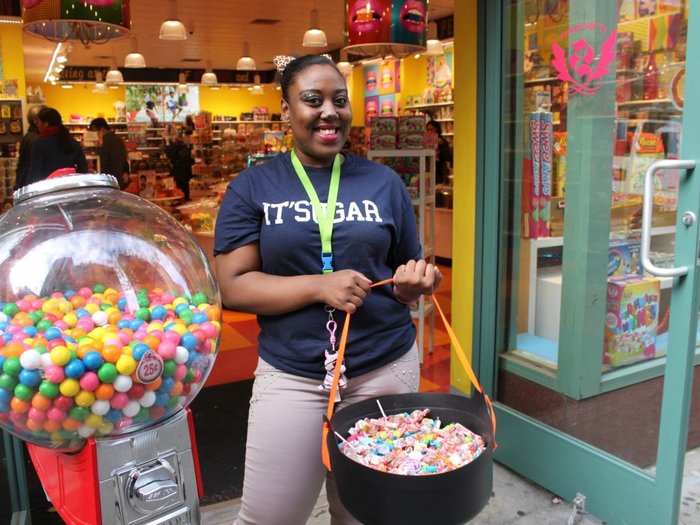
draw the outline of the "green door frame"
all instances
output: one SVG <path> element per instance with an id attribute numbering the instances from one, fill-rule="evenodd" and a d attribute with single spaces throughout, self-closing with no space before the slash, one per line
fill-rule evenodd
<path id="1" fill-rule="evenodd" d="M 578 492 L 586 495 L 588 511 L 612 524 L 671 525 L 677 522 L 687 437 L 690 396 L 695 358 L 698 282 L 697 270 L 698 222 L 688 228 L 677 224 L 675 261 L 690 267 L 687 276 L 676 280 L 672 289 L 671 331 L 664 386 L 656 476 L 651 475 L 607 453 L 549 427 L 502 404 L 496 403 L 499 426 L 497 460 L 566 499 L 573 499 Z M 518 9 L 511 0 L 479 0 L 479 26 L 483 31 L 479 38 L 480 107 L 479 120 L 478 203 L 477 224 L 484 230 L 477 238 L 477 269 L 475 297 L 481 311 L 475 316 L 474 346 L 481 349 L 479 367 L 483 386 L 492 395 L 497 388 L 500 349 L 508 345 L 503 339 L 508 332 L 505 319 L 506 240 L 502 234 L 507 216 L 502 204 L 504 180 L 508 170 L 503 151 L 520 139 L 506 135 L 502 120 L 504 104 L 522 104 L 516 93 L 506 92 L 510 64 L 504 61 L 504 41 L 513 49 L 521 45 L 518 34 L 505 34 L 504 16 L 507 9 Z M 593 369 L 578 375 L 576 368 L 593 365 L 574 356 L 565 366 L 569 370 L 553 387 L 576 398 L 590 396 L 606 390 L 600 377 L 600 361 L 598 356 Z M 611 118 L 599 118 L 575 125 L 574 181 L 585 186 L 600 181 L 586 180 L 585 149 L 596 147 L 598 134 L 610 137 Z M 576 244 L 595 243 L 597 256 L 580 251 L 586 276 L 607 275 L 599 267 L 607 258 L 609 198 L 605 218 L 581 231 L 574 225 L 568 225 L 567 235 L 583 235 L 584 239 Z M 684 105 L 682 159 L 700 159 L 700 111 L 700 99 L 689 98 Z M 678 210 L 692 211 L 700 218 L 700 172 L 683 177 Z M 687 57 L 700 56 L 700 0 L 690 0 Z M 611 21 L 610 5 L 616 4 L 605 0 L 585 0 L 583 9 L 571 11 L 581 22 L 599 17 Z M 578 283 L 564 284 L 562 318 L 572 315 L 564 301 L 586 297 L 586 301 L 595 299 Z M 570 344 L 578 345 L 591 334 L 584 329 L 603 325 L 591 308 L 579 328 L 571 324 L 579 340 L 568 339 Z M 599 203 L 587 198 L 585 187 L 579 187 L 581 198 L 576 204 L 582 214 L 600 214 Z M 700 83 L 700 59 L 686 64 L 686 83 L 690 86 Z M 591 101 L 577 101 L 573 111 L 595 111 L 584 106 Z M 614 88 L 603 86 L 601 97 L 614 97 Z M 569 260 L 569 269 L 579 268 L 576 261 Z M 616 388 L 628 384 L 617 378 Z M 663 374 L 663 364 L 653 374 Z M 598 373 L 598 380 L 590 380 L 593 373 Z M 496 301 L 483 300 L 490 297 L 497 297 Z M 519 207 L 519 199 L 510 203 Z"/>

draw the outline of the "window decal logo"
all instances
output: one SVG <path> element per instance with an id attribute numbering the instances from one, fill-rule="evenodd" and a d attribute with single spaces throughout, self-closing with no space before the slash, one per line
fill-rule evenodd
<path id="1" fill-rule="evenodd" d="M 600 86 L 600 80 L 610 73 L 609 66 L 615 62 L 617 37 L 617 31 L 613 30 L 608 37 L 602 44 L 598 54 L 594 48 L 584 36 L 575 40 L 571 46 L 571 52 L 567 58 L 567 51 L 556 42 L 552 43 L 552 63 L 558 74 L 558 79 L 569 83 L 569 94 L 577 94 L 585 96 L 591 96 L 596 94 Z M 607 33 L 606 27 L 601 24 L 581 24 L 572 28 L 568 33 L 569 38 L 573 38 L 584 31 L 589 30 Z"/>

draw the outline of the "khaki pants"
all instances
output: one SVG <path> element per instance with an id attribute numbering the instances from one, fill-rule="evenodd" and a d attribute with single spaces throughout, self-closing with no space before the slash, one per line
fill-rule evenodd
<path id="1" fill-rule="evenodd" d="M 339 499 L 333 477 L 323 467 L 320 456 L 322 419 L 327 407 L 328 392 L 318 390 L 320 381 L 301 377 L 282 372 L 260 359 L 256 370 L 249 415 L 242 507 L 236 523 L 240 525 L 304 525 L 311 514 L 325 479 L 332 525 L 349 525 L 358 523 L 343 506 Z M 399 359 L 379 369 L 348 380 L 348 385 L 342 392 L 342 401 L 336 409 L 370 398 L 391 394 L 417 392 L 419 384 L 419 363 L 417 347 L 414 343 L 413 348 Z"/>

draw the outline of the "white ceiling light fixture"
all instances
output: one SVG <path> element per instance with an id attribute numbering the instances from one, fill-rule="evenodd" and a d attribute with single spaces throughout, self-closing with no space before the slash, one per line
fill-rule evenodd
<path id="1" fill-rule="evenodd" d="M 180 72 L 178 76 L 178 83 L 177 90 L 178 94 L 186 94 L 188 89 L 187 84 L 186 78 L 186 74 L 184 72 Z"/>
<path id="2" fill-rule="evenodd" d="M 211 62 L 207 62 L 207 68 L 201 79 L 201 84 L 205 86 L 212 87 L 218 85 L 218 79 L 215 73 L 212 71 Z"/>
<path id="3" fill-rule="evenodd" d="M 444 54 L 443 46 L 440 40 L 434 39 L 429 39 L 426 43 L 427 47 L 425 55 L 430 56 L 438 56 Z"/>
<path id="4" fill-rule="evenodd" d="M 104 81 L 103 80 L 103 76 L 101 71 L 97 71 L 95 75 L 95 87 L 93 91 L 93 93 L 105 93 L 106 91 L 106 85 Z"/>
<path id="5" fill-rule="evenodd" d="M 170 15 L 162 24 L 160 28 L 159 37 L 160 40 L 175 41 L 182 41 L 187 40 L 188 37 L 186 28 L 182 21 L 181 22 L 177 15 L 177 0 L 170 0 L 170 7 L 171 11 Z"/>
<path id="6" fill-rule="evenodd" d="M 305 32 L 302 43 L 303 47 L 316 48 L 323 48 L 327 47 L 328 43 L 326 35 L 324 31 L 320 29 L 318 10 L 313 8 L 310 15 L 310 28 Z"/>
<path id="7" fill-rule="evenodd" d="M 116 64 L 116 60 L 113 60 L 112 66 L 106 75 L 105 81 L 108 86 L 112 86 L 123 83 L 124 81 L 123 75 L 119 69 L 118 69 Z"/>
<path id="8" fill-rule="evenodd" d="M 351 75 L 353 71 L 353 65 L 347 61 L 341 61 L 337 63 L 337 67 L 343 76 L 347 77 Z"/>
<path id="9" fill-rule="evenodd" d="M 44 82 L 55 82 L 60 75 L 56 74 L 55 68 L 58 64 L 57 59 L 60 55 L 64 44 L 58 43 L 54 49 L 53 53 L 45 74 L 44 78 Z"/>
<path id="10" fill-rule="evenodd" d="M 124 66 L 126 68 L 136 69 L 139 68 L 145 68 L 146 64 L 144 56 L 138 52 L 138 43 L 135 37 L 131 39 L 132 47 L 132 52 L 127 55 L 125 59 Z"/>
<path id="11" fill-rule="evenodd" d="M 243 47 L 243 54 L 237 63 L 236 69 L 240 71 L 253 71 L 257 69 L 255 61 L 250 55 L 250 48 L 248 42 L 244 42 Z"/>
<path id="12" fill-rule="evenodd" d="M 68 57 L 67 56 L 62 54 L 63 55 L 58 55 L 56 58 L 56 62 L 60 64 L 64 64 L 67 63 L 68 59 Z"/>
<path id="13" fill-rule="evenodd" d="M 71 84 L 65 84 L 65 83 L 60 86 L 64 89 L 73 89 L 74 86 Z"/>

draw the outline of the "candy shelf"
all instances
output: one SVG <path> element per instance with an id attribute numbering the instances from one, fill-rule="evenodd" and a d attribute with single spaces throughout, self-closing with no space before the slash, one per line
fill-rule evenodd
<path id="1" fill-rule="evenodd" d="M 418 196 L 411 199 L 417 216 L 417 225 L 419 240 L 424 252 L 424 258 L 429 262 L 435 265 L 435 226 L 436 222 L 435 207 L 435 181 L 436 165 L 435 150 L 369 150 L 366 157 L 370 160 L 375 160 L 380 162 L 384 159 L 418 159 L 418 173 L 413 172 L 409 174 L 410 182 L 409 193 L 417 193 Z M 432 355 L 434 343 L 433 339 L 435 319 L 435 311 L 430 297 L 421 296 L 417 307 L 412 313 L 412 317 L 417 323 L 419 353 L 422 363 L 425 337 L 425 325 L 426 317 L 429 322 L 428 334 L 428 353 Z M 407 174 L 398 173 L 403 179 Z M 394 162 L 384 162 L 391 166 Z M 418 183 L 415 189 L 413 182 Z"/>
<path id="2" fill-rule="evenodd" d="M 422 104 L 418 105 L 406 106 L 404 110 L 418 110 L 434 108 L 441 107 L 453 106 L 455 102 L 441 102 L 443 103 Z"/>

